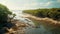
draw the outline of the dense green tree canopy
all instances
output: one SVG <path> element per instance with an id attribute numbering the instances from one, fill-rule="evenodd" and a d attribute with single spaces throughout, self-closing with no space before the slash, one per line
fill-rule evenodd
<path id="1" fill-rule="evenodd" d="M 49 9 L 41 9 L 29 10 L 24 10 L 25 13 L 27 13 L 40 17 L 46 17 L 54 19 L 60 20 L 60 8 L 51 8 Z"/>
<path id="2" fill-rule="evenodd" d="M 8 19 L 8 15 L 11 15 L 13 13 L 11 12 L 10 12 L 8 8 L 5 6 L 1 4 L 0 5 L 0 22 L 3 21 L 7 21 Z"/>

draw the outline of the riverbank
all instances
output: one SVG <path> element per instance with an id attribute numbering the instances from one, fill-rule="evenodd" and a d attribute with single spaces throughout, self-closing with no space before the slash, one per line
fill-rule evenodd
<path id="1" fill-rule="evenodd" d="M 58 26 L 59 28 L 60 24 L 60 21 L 54 20 L 50 18 L 45 17 L 47 18 L 42 18 L 34 16 L 33 15 L 24 13 L 24 15 L 27 15 L 25 16 L 21 16 L 25 18 L 33 19 L 37 21 L 46 23 L 48 27 L 48 23 L 49 25 Z"/>
<path id="2" fill-rule="evenodd" d="M 22 22 L 18 20 L 12 20 L 12 23 L 16 25 L 14 26 L 9 29 L 8 30 L 7 28 L 8 32 L 4 34 L 25 34 L 25 28 L 28 27 L 28 24 Z"/>
<path id="3" fill-rule="evenodd" d="M 32 20 L 32 22 L 33 20 L 35 24 L 35 22 L 38 23 L 37 25 L 39 24 L 40 27 L 40 24 L 39 23 L 41 23 L 45 26 L 43 27 L 48 26 L 49 29 L 53 28 L 60 27 L 60 24 L 55 23 L 57 24 L 54 23 L 55 20 L 54 19 L 52 23 L 51 20 L 52 22 L 52 19 L 46 18 L 41 18 L 28 14 L 23 14 L 25 15 L 20 17 L 24 18 L 28 18 Z M 12 30 L 12 28 L 8 31 L 10 31 L 9 34 L 12 33 L 17 34 L 21 34 L 19 33 L 24 34 L 26 33 L 26 29 L 25 31 L 26 27 L 29 27 L 28 26 L 29 25 L 20 21 L 15 21 L 17 20 L 13 21 L 12 20 L 13 24 L 14 22 L 17 27 L 15 28 L 17 28 L 14 32 L 14 27 Z M 57 29 L 53 29 L 55 30 Z M 57 22 L 57 21 L 56 20 L 56 22 Z M 60 21 L 59 20 L 59 22 L 60 22 Z M 23 24 L 24 24 L 24 25 L 23 26 Z M 58 30 L 59 30 L 59 29 L 58 28 Z M 34 31 L 35 31 L 35 30 L 34 29 Z M 30 32 L 30 31 L 29 30 L 29 32 Z M 55 32 L 56 31 L 54 31 L 54 32 Z M 42 32 L 41 31 L 41 33 L 42 33 Z M 27 26 L 26 26 L 26 25 L 27 25 Z"/>

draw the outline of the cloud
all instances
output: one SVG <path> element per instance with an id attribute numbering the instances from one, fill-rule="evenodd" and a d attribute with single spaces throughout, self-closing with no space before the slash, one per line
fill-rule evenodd
<path id="1" fill-rule="evenodd" d="M 28 9 L 41 8 L 45 8 L 48 7 L 46 8 L 53 7 L 57 7 L 55 6 L 59 7 L 60 5 L 60 0 L 0 0 L 0 4 L 1 3 L 5 5 L 10 9 Z"/>
<path id="2" fill-rule="evenodd" d="M 51 2 L 47 2 L 47 4 L 46 2 L 44 6 L 48 6 L 52 3 Z"/>
<path id="3" fill-rule="evenodd" d="M 45 3 L 43 2 L 38 5 L 42 6 L 46 7 L 44 6 L 48 6 L 52 3 L 51 2 L 47 2 Z"/>
<path id="4" fill-rule="evenodd" d="M 39 3 L 29 3 L 31 4 L 28 3 L 23 5 L 26 6 L 35 6 Z"/>
<path id="5" fill-rule="evenodd" d="M 35 2 L 31 3 L 25 3 L 22 8 L 25 9 L 33 9 L 38 7 L 38 3 L 33 3 Z"/>
<path id="6" fill-rule="evenodd" d="M 60 0 L 58 0 L 56 1 L 60 3 Z"/>

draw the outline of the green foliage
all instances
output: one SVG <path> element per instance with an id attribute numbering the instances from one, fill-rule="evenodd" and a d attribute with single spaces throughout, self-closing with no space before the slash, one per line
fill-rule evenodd
<path id="1" fill-rule="evenodd" d="M 11 12 L 10 12 L 8 8 L 5 6 L 1 4 L 0 5 L 0 22 L 7 21 L 8 19 L 8 15 L 11 15 L 13 13 Z"/>
<path id="2" fill-rule="evenodd" d="M 11 14 L 14 18 L 16 15 L 14 14 L 11 13 L 13 12 L 10 12 L 8 8 L 5 6 L 1 4 L 0 5 L 0 34 L 6 34 L 4 33 L 8 32 L 7 27 L 9 29 L 13 27 L 13 26 L 17 26 L 8 20 L 10 20 L 10 18 Z"/>
<path id="3" fill-rule="evenodd" d="M 52 8 L 50 9 L 42 9 L 30 10 L 24 10 L 25 13 L 27 13 L 40 17 L 44 17 L 42 18 L 47 17 L 55 19 L 60 20 L 60 8 Z"/>

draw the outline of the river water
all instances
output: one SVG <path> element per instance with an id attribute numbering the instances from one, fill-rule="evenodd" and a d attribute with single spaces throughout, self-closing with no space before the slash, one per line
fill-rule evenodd
<path id="1" fill-rule="evenodd" d="M 33 21 L 30 20 L 31 19 L 26 18 L 22 18 L 21 16 L 25 16 L 22 11 L 18 10 L 13 10 L 12 12 L 16 14 L 15 18 L 13 18 L 21 21 L 22 21 L 22 22 L 31 24 L 32 26 L 30 27 L 27 27 L 26 32 L 25 30 L 25 34 L 53 34 L 53 33 L 45 28 L 44 27 L 43 25 L 39 25 L 39 28 L 35 28 L 31 27 L 34 26 L 35 26 L 33 22 Z M 30 21 L 31 21 L 31 22 L 26 21 L 28 20 L 24 20 L 27 19 Z M 55 33 L 54 32 L 54 34 L 55 34 Z"/>

